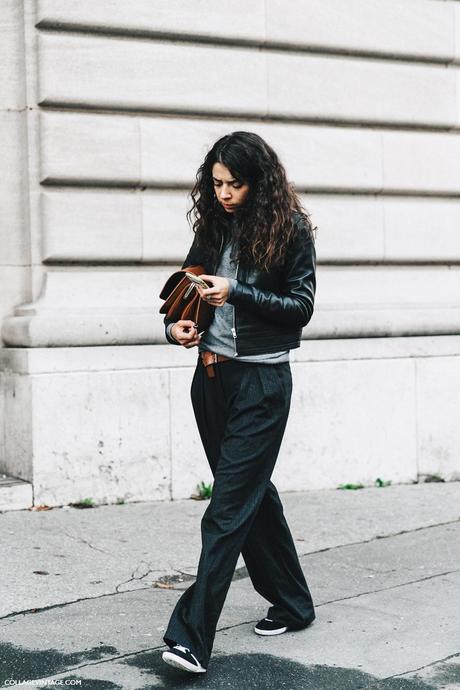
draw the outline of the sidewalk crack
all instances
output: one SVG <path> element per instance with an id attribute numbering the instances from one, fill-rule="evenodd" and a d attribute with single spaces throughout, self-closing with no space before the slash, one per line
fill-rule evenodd
<path id="1" fill-rule="evenodd" d="M 122 593 L 133 590 L 120 590 L 119 588 L 130 583 L 135 581 L 140 582 L 145 578 L 152 573 L 162 572 L 162 571 L 152 568 L 151 564 L 145 561 L 141 561 L 134 569 L 132 573 L 130 578 L 116 585 L 115 590 L 116 593 Z M 146 566 L 144 568 L 145 572 L 142 572 L 142 566 Z"/>
<path id="2" fill-rule="evenodd" d="M 82 537 L 75 535 L 73 535 L 64 530 L 63 531 L 63 532 L 67 537 L 85 545 L 94 550 L 105 554 L 110 556 L 114 556 L 114 554 L 93 545 Z"/>

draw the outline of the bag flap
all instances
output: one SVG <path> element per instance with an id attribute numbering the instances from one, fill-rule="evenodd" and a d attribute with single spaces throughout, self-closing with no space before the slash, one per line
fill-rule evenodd
<path id="1" fill-rule="evenodd" d="M 160 293 L 160 299 L 166 300 L 170 294 L 178 285 L 182 279 L 186 279 L 185 272 L 189 272 L 195 275 L 199 275 L 204 273 L 204 267 L 200 265 L 195 265 L 186 267 L 175 272 L 168 278 L 162 289 Z"/>

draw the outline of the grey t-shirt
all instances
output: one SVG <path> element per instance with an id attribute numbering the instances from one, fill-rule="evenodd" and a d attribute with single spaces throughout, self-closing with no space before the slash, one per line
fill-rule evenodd
<path id="1" fill-rule="evenodd" d="M 289 361 L 289 350 L 281 351 L 273 353 L 242 356 L 237 356 L 237 338 L 233 337 L 232 328 L 234 328 L 234 306 L 227 302 L 221 307 L 215 307 L 214 317 L 210 325 L 200 339 L 199 351 L 207 350 L 233 358 L 239 361 L 267 363 L 268 364 Z M 228 235 L 221 256 L 220 262 L 216 271 L 216 275 L 228 278 L 230 285 L 230 295 L 236 281 L 237 264 L 230 258 L 233 244 L 231 235 Z"/>

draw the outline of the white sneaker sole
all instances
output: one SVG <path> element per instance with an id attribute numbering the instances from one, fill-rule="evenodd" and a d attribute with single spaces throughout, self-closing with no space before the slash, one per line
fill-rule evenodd
<path id="1" fill-rule="evenodd" d="M 255 633 L 262 636 L 272 636 L 281 634 L 287 631 L 289 627 L 285 627 L 279 628 L 275 630 L 261 630 L 256 627 L 255 626 L 254 631 Z"/>
<path id="2" fill-rule="evenodd" d="M 175 654 L 167 651 L 162 653 L 162 658 L 167 664 L 179 669 L 194 673 L 205 673 L 206 669 L 201 666 L 197 667 L 184 659 L 182 659 Z"/>

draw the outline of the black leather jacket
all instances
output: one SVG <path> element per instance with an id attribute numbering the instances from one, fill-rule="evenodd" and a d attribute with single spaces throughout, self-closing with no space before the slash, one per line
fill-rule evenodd
<path id="1" fill-rule="evenodd" d="M 269 353 L 292 349 L 300 346 L 302 328 L 307 325 L 313 315 L 316 284 L 316 255 L 314 242 L 303 223 L 296 220 L 297 231 L 286 252 L 283 265 L 267 271 L 256 270 L 246 271 L 239 264 L 237 272 L 237 284 L 227 301 L 234 306 L 234 325 L 233 332 L 237 354 L 242 356 Z M 181 268 L 192 265 L 203 265 L 207 275 L 216 275 L 217 264 L 211 266 L 194 239 L 194 241 Z M 165 329 L 171 321 L 165 318 Z M 166 334 L 168 341 L 176 343 Z"/>

